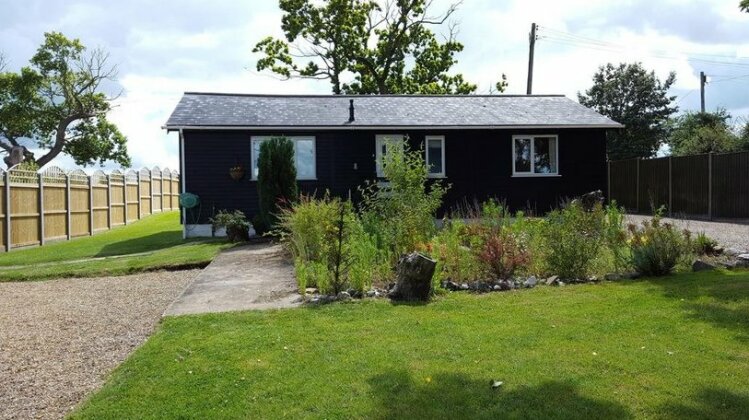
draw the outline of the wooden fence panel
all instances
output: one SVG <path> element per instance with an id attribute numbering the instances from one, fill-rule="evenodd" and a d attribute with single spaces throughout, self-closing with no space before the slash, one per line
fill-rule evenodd
<path id="1" fill-rule="evenodd" d="M 125 224 L 125 213 L 126 209 L 125 198 L 125 191 L 124 175 L 119 171 L 115 170 L 109 175 L 110 197 L 110 213 L 111 219 L 110 223 L 111 227 L 123 225 Z"/>
<path id="2" fill-rule="evenodd" d="M 93 231 L 95 232 L 109 229 L 109 189 L 106 175 L 102 171 L 97 171 L 91 178 L 91 194 L 93 210 L 92 218 L 93 222 Z"/>
<path id="3" fill-rule="evenodd" d="M 714 154 L 712 166 L 713 170 L 713 195 L 712 212 L 714 217 L 727 218 L 749 218 L 749 152 L 739 152 L 741 153 L 719 154 Z"/>
<path id="4" fill-rule="evenodd" d="M 609 198 L 614 200 L 621 206 L 625 207 L 629 211 L 637 211 L 638 203 L 637 184 L 630 181 L 637 179 L 637 160 L 631 158 L 630 160 L 610 161 L 610 172 L 609 177 L 610 187 Z"/>
<path id="5" fill-rule="evenodd" d="M 708 174 L 709 159 L 709 155 L 694 155 L 694 156 L 672 157 L 672 212 L 674 215 L 695 216 L 707 217 L 709 210 L 709 172 Z"/>
<path id="6" fill-rule="evenodd" d="M 172 194 L 171 205 L 173 209 L 179 209 L 179 196 L 180 192 L 179 173 L 174 172 L 172 182 L 171 180 L 173 194 Z"/>
<path id="7" fill-rule="evenodd" d="M 53 240 L 64 239 L 68 237 L 67 196 L 67 175 L 61 168 L 53 166 L 47 169 L 40 175 L 43 183 L 43 209 L 44 241 Z"/>
<path id="8" fill-rule="evenodd" d="M 154 167 L 151 172 L 151 180 L 152 184 L 151 189 L 152 211 L 154 213 L 162 211 L 162 172 L 158 167 Z"/>
<path id="9" fill-rule="evenodd" d="M 656 159 L 641 160 L 639 163 L 639 169 L 638 206 L 639 212 L 644 212 L 651 213 L 662 206 L 668 209 L 669 203 L 669 158 L 660 158 Z"/>
<path id="10" fill-rule="evenodd" d="M 11 247 L 21 246 L 36 245 L 40 244 L 40 225 L 39 188 L 38 176 L 35 171 L 31 171 L 13 168 L 9 170 L 10 188 L 10 211 Z"/>
<path id="11" fill-rule="evenodd" d="M 67 238 L 67 190 L 65 185 L 51 184 L 45 181 L 43 193 L 44 211 L 44 224 L 45 240 L 54 240 Z"/>
<path id="12" fill-rule="evenodd" d="M 137 172 L 130 170 L 125 174 L 126 186 L 126 208 L 127 222 L 136 220 L 140 218 L 139 207 L 140 200 L 139 195 L 139 190 L 137 178 Z"/>
<path id="13" fill-rule="evenodd" d="M 152 172 L 144 168 L 140 172 L 130 171 L 124 174 L 116 170 L 109 175 L 99 170 L 89 176 L 79 168 L 68 173 L 57 167 L 53 166 L 40 173 L 15 167 L 6 172 L 0 168 L 0 245 L 7 250 L 34 245 L 43 245 L 48 241 L 88 235 L 130 222 L 152 213 L 173 209 L 172 203 L 176 203 L 173 179 L 177 174 L 167 169 L 163 172 L 157 168 Z"/>
<path id="14" fill-rule="evenodd" d="M 625 206 L 629 211 L 652 212 L 651 201 L 656 209 L 664 204 L 672 215 L 682 217 L 718 218 L 727 219 L 734 218 L 749 219 L 749 152 L 736 152 L 732 153 L 695 155 L 642 160 L 609 161 L 609 172 L 610 198 Z M 632 190 L 636 191 L 636 205 L 632 203 Z"/>
<path id="15" fill-rule="evenodd" d="M 162 181 L 161 183 L 162 187 L 161 206 L 162 210 L 171 210 L 171 181 L 172 175 L 171 171 L 166 167 L 162 172 Z"/>
<path id="16" fill-rule="evenodd" d="M 151 183 L 151 174 L 149 170 L 143 167 L 140 172 L 140 179 L 139 183 L 140 187 L 139 197 L 140 201 L 140 212 L 139 218 L 145 215 L 152 214 Z"/>
<path id="17" fill-rule="evenodd" d="M 82 170 L 77 170 L 69 173 L 70 183 L 70 204 L 71 236 L 74 237 L 92 234 L 91 225 L 91 211 L 89 178 Z"/>

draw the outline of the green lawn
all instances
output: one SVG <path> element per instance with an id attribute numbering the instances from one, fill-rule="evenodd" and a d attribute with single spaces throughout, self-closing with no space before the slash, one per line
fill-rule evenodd
<path id="1" fill-rule="evenodd" d="M 745 418 L 749 412 L 749 272 L 684 274 L 661 279 L 537 289 L 482 295 L 454 293 L 426 305 L 395 305 L 385 301 L 369 301 L 310 308 L 167 318 L 153 337 L 116 370 L 105 386 L 73 414 L 74 418 L 444 418 L 706 418 L 729 419 Z M 490 379 L 505 381 L 499 390 L 490 389 Z"/>
<path id="2" fill-rule="evenodd" d="M 220 249 L 229 246 L 225 241 L 216 239 L 202 240 L 183 240 L 179 216 L 179 212 L 165 212 L 152 215 L 131 224 L 91 236 L 53 243 L 42 246 L 0 254 L 0 281 L 23 280 L 35 280 L 59 277 L 113 275 L 166 268 L 175 268 L 206 265 Z M 109 257 L 102 259 L 91 258 Z"/>

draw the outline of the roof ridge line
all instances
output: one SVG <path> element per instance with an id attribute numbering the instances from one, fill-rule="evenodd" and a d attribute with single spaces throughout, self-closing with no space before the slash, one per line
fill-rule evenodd
<path id="1" fill-rule="evenodd" d="M 432 97 L 443 98 L 447 97 L 454 98 L 470 97 L 491 98 L 536 97 L 567 97 L 563 94 L 534 94 L 530 95 L 524 94 L 497 94 L 493 95 L 487 94 L 370 94 L 366 95 L 346 94 L 334 95 L 336 94 L 265 94 L 243 93 L 209 92 L 185 91 L 183 95 L 225 96 L 246 97 L 295 98 L 357 98 L 388 97 L 418 98 L 419 97 Z"/>

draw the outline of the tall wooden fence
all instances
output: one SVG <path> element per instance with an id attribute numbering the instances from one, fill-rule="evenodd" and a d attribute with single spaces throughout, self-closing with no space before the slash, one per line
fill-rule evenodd
<path id="1" fill-rule="evenodd" d="M 707 154 L 678 157 L 667 157 L 652 159 L 632 159 L 609 162 L 608 182 L 609 186 L 609 197 L 630 211 L 644 213 L 649 212 L 664 205 L 669 214 L 712 219 L 749 218 L 749 152 L 737 152 L 735 153 Z"/>
<path id="2" fill-rule="evenodd" d="M 145 168 L 137 172 L 130 170 L 124 173 L 116 170 L 108 174 L 98 171 L 89 176 L 79 168 L 68 173 L 57 167 L 51 167 L 40 173 L 13 167 L 6 172 L 0 169 L 0 183 L 3 193 L 0 197 L 0 242 L 6 251 L 15 248 L 44 244 L 48 241 L 63 240 L 90 235 L 132 222 L 150 214 L 178 208 L 179 174 L 168 169 L 161 170 L 157 167 L 150 170 Z"/>

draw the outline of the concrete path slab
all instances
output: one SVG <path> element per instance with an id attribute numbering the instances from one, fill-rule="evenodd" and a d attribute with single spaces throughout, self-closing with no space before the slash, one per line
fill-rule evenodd
<path id="1" fill-rule="evenodd" d="M 300 305 L 302 300 L 298 293 L 293 271 L 293 265 L 285 255 L 280 245 L 262 244 L 252 244 L 229 249 L 219 254 L 166 310 L 163 316 L 222 312 L 244 310 L 286 308 Z"/>

